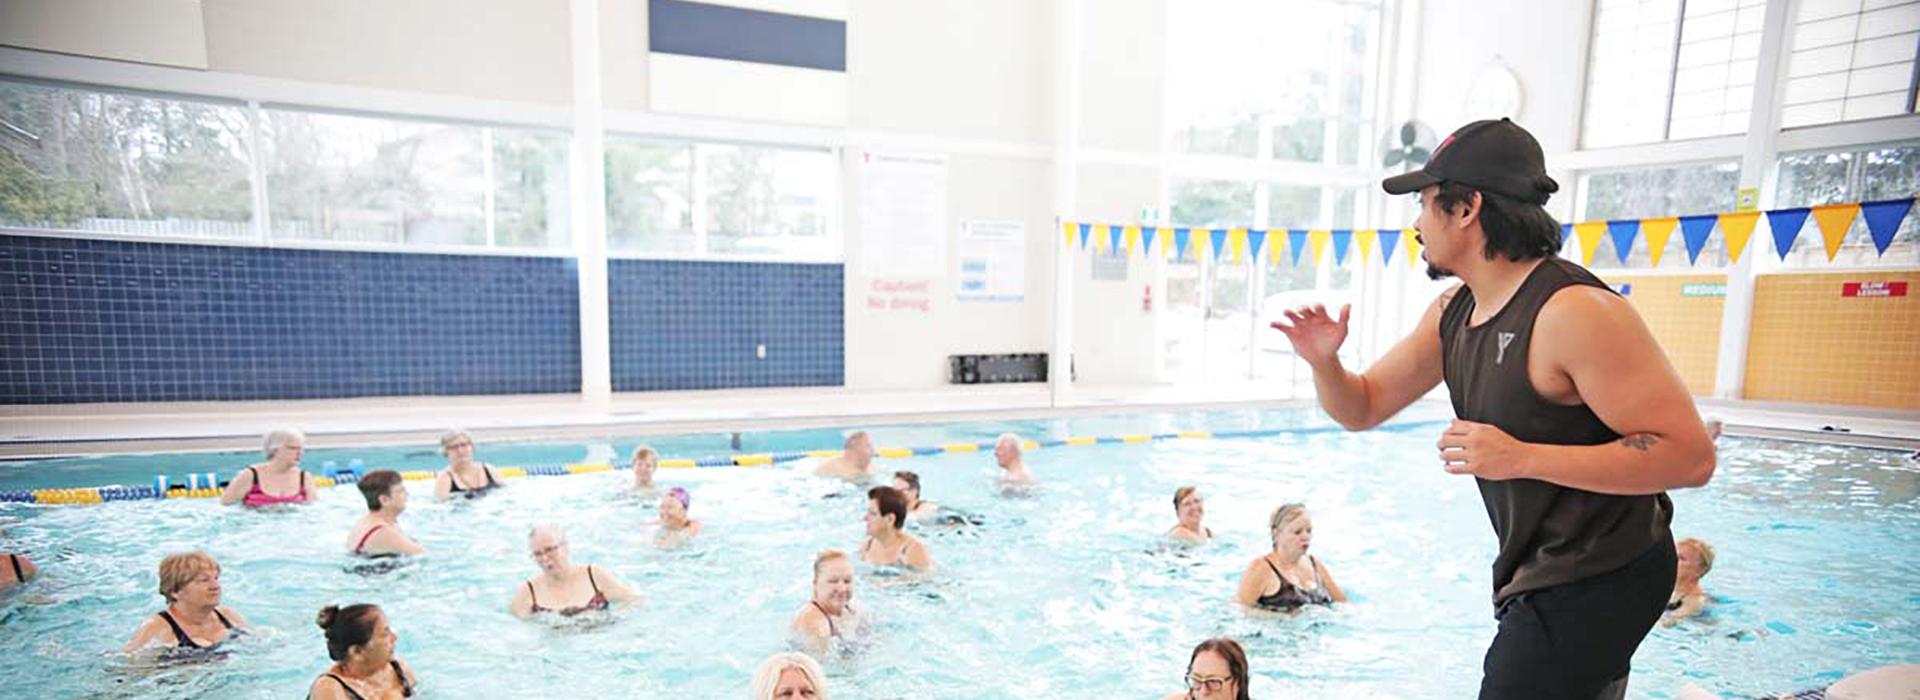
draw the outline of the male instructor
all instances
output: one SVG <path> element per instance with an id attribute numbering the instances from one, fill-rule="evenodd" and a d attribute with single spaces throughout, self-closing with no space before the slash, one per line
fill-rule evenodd
<path id="1" fill-rule="evenodd" d="M 1624 695 L 1632 654 L 1663 611 L 1675 576 L 1676 556 L 1671 531 L 1672 505 L 1664 490 L 1705 485 L 1716 467 L 1714 449 L 1685 387 L 1632 307 L 1587 270 L 1558 256 L 1561 226 L 1542 208 L 1558 185 L 1545 172 L 1543 152 L 1530 133 L 1505 118 L 1468 123 L 1441 143 L 1424 169 L 1384 180 L 1388 194 L 1420 193 L 1416 227 L 1431 277 L 1457 276 L 1463 281 L 1433 301 L 1414 331 L 1362 374 L 1345 370 L 1336 352 L 1348 334 L 1348 307 L 1336 319 L 1320 306 L 1289 311 L 1277 327 L 1312 368 L 1322 409 L 1350 431 L 1375 427 L 1445 380 L 1456 417 L 1438 440 L 1440 461 L 1447 473 L 1474 475 L 1500 546 L 1492 571 L 1498 631 L 1485 656 L 1480 698 L 1618 698 Z"/>

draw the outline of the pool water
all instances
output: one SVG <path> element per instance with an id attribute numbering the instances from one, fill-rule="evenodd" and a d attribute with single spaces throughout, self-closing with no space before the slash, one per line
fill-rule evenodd
<path id="1" fill-rule="evenodd" d="M 653 504 L 621 496 L 626 472 L 513 479 L 503 491 L 473 502 L 433 504 L 430 482 L 414 482 L 404 525 L 431 553 L 406 568 L 373 577 L 346 573 L 345 535 L 364 507 L 357 490 L 332 488 L 315 505 L 283 512 L 250 512 L 201 499 L 58 507 L 0 505 L 4 546 L 40 560 L 44 577 L 0 599 L 1 673 L 15 697 L 295 698 L 328 663 L 314 614 L 325 603 L 378 602 L 399 635 L 398 651 L 422 676 L 421 697 L 744 697 L 755 665 L 786 646 L 787 623 L 809 597 L 810 564 L 817 550 L 860 546 L 866 502 L 859 491 L 777 467 L 660 470 L 659 484 L 687 486 L 706 533 L 683 549 L 652 549 Z M 826 662 L 836 698 L 1147 698 L 1179 689 L 1190 647 L 1209 636 L 1235 636 L 1250 653 L 1254 697 L 1472 697 L 1494 624 L 1489 600 L 1494 538 L 1472 481 L 1443 473 L 1433 451 L 1439 427 L 1423 423 L 1356 434 L 1309 430 L 1260 439 L 1167 441 L 1031 450 L 1027 462 L 1043 484 L 1024 498 L 1001 495 L 988 453 L 881 459 L 881 468 L 918 471 L 926 498 L 981 515 L 983 525 L 919 529 L 939 567 L 923 581 L 863 569 L 853 599 L 877 619 L 871 645 Z M 1920 468 L 1896 452 L 1727 438 L 1712 485 L 1676 493 L 1676 534 L 1709 540 L 1719 556 L 1704 584 L 1717 600 L 1703 620 L 1653 632 L 1636 657 L 1630 697 L 1668 697 L 1687 681 L 1724 694 L 1780 693 L 1824 685 L 1855 669 L 1920 661 L 1920 564 L 1910 544 L 1920 532 Z M 224 601 L 262 628 L 213 662 L 156 668 L 130 663 L 116 652 L 142 620 L 161 608 L 154 567 L 163 554 L 200 547 L 223 564 Z M 516 586 L 538 571 L 525 551 L 525 530 L 536 521 L 565 526 L 576 563 L 600 564 L 647 598 L 599 627 L 558 628 L 515 620 L 506 611 Z M 1228 602 L 1243 566 L 1267 549 L 1266 516 L 1284 501 L 1306 502 L 1316 523 L 1313 547 L 1352 602 L 1290 616 L 1246 614 Z M 1262 428 L 1325 428 L 1325 419 L 1309 411 L 1227 411 L 874 429 L 882 447 L 980 441 L 1011 430 L 1032 438 Z M 205 471 L 221 459 L 244 465 L 249 455 L 185 455 L 7 465 L 0 487 L 87 475 L 139 483 L 155 472 Z M 480 459 L 500 464 L 554 464 L 625 452 L 632 438 L 593 444 L 480 446 Z M 1170 495 L 1182 484 L 1200 487 L 1216 542 L 1193 550 L 1163 546 L 1158 537 L 1175 522 Z M 309 449 L 307 464 L 365 454 L 372 465 L 430 469 L 440 463 L 430 446 L 396 451 Z M 745 435 L 747 452 L 837 446 L 838 430 Z M 726 452 L 725 435 L 650 440 L 674 457 Z"/>

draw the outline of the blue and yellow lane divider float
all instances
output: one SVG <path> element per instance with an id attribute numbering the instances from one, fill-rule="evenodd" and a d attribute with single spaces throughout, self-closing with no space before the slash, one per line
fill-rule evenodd
<path id="1" fill-rule="evenodd" d="M 0 491 L 0 502 L 64 505 L 97 504 L 118 501 L 219 497 L 225 485 L 214 472 L 188 473 L 183 483 L 174 484 L 168 475 L 155 475 L 152 485 L 64 488 Z M 1173 440 L 1214 440 L 1262 438 L 1292 435 L 1343 432 L 1339 427 L 1298 428 L 1226 431 L 1191 431 L 1151 434 L 1127 434 L 1111 436 L 1078 436 L 1042 441 L 1028 440 L 1021 442 L 1024 450 L 1119 444 L 1142 444 Z M 810 458 L 830 458 L 842 455 L 842 450 L 815 450 L 795 452 L 739 454 L 694 458 L 660 459 L 659 468 L 765 467 Z M 573 475 L 616 471 L 614 464 L 573 464 L 495 467 L 495 472 L 502 478 Z M 891 459 L 991 451 L 996 444 L 990 441 L 977 443 L 950 443 L 921 447 L 889 447 L 876 450 L 877 457 Z M 353 483 L 368 470 L 360 459 L 352 459 L 343 469 L 331 461 L 323 463 L 323 474 L 315 479 L 315 485 L 326 487 Z M 436 479 L 436 470 L 409 470 L 400 472 L 405 481 L 420 481 Z M 1445 421 L 1424 421 L 1394 424 L 1394 429 L 1408 429 L 1441 425 Z"/>

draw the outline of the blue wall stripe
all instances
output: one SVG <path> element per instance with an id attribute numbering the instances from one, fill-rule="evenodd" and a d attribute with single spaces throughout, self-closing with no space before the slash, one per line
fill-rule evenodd
<path id="1" fill-rule="evenodd" d="M 842 21 L 679 0 L 650 0 L 649 5 L 649 49 L 654 52 L 846 72 L 846 23 Z"/>
<path id="2" fill-rule="evenodd" d="M 759 387 L 841 386 L 844 382 L 844 310 L 843 265 L 836 264 L 761 263 L 637 260 L 614 260 L 609 262 L 609 303 L 612 381 L 615 391 L 644 391 Z M 764 344 L 767 357 L 759 358 L 755 350 Z"/>
<path id="3" fill-rule="evenodd" d="M 0 235 L 0 404 L 332 398 L 365 396 L 566 393 L 580 390 L 577 273 L 572 259 L 556 258 L 351 252 Z"/>

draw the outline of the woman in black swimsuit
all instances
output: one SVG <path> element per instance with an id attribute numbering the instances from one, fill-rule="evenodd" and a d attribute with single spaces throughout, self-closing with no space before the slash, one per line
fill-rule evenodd
<path id="1" fill-rule="evenodd" d="M 242 634 L 249 625 L 246 619 L 234 610 L 221 606 L 220 567 L 210 555 L 199 550 L 166 556 L 159 565 L 159 592 L 169 602 L 164 610 L 149 618 L 139 627 L 123 650 L 130 653 L 153 647 L 182 650 L 209 649 Z"/>
<path id="2" fill-rule="evenodd" d="M 25 556 L 15 553 L 6 553 L 5 556 L 8 561 L 8 565 L 0 568 L 0 592 L 25 582 L 38 574 L 38 567 Z"/>
<path id="3" fill-rule="evenodd" d="M 1285 504 L 1274 511 L 1270 519 L 1271 551 L 1251 561 L 1244 570 L 1235 598 L 1240 604 L 1265 610 L 1288 611 L 1310 604 L 1329 605 L 1334 602 L 1345 602 L 1346 598 L 1325 566 L 1307 553 L 1312 540 L 1312 522 L 1303 504 Z"/>
<path id="4" fill-rule="evenodd" d="M 524 619 L 539 613 L 554 613 L 564 617 L 571 617 L 585 612 L 606 610 L 613 605 L 635 602 L 638 598 L 611 572 L 596 566 L 572 564 L 565 535 L 557 526 L 543 525 L 534 527 L 529 536 L 530 554 L 543 571 L 517 589 L 510 608 L 515 616 Z"/>
<path id="5" fill-rule="evenodd" d="M 1201 523 L 1204 513 L 1204 500 L 1195 486 L 1184 486 L 1177 489 L 1173 497 L 1178 522 L 1165 535 L 1168 539 L 1189 544 L 1204 544 L 1212 539 L 1212 531 Z"/>
<path id="6" fill-rule="evenodd" d="M 438 501 L 456 497 L 472 499 L 500 487 L 494 468 L 490 465 L 475 461 L 475 447 L 471 437 L 465 430 L 452 430 L 442 435 L 440 440 L 449 465 L 436 477 L 435 494 Z"/>
<path id="7" fill-rule="evenodd" d="M 412 697 L 417 678 L 410 667 L 394 655 L 397 638 L 379 607 L 371 604 L 358 604 L 345 607 L 328 606 L 320 610 L 316 622 L 325 632 L 329 656 L 335 663 L 310 685 L 308 700 L 385 700 Z"/>

